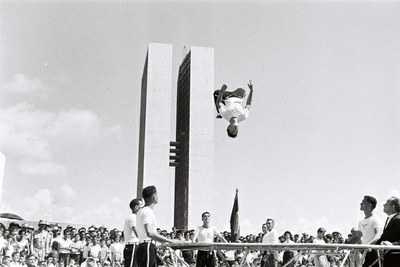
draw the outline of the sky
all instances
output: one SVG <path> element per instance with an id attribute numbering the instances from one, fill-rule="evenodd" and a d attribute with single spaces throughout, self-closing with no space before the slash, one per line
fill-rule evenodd
<path id="1" fill-rule="evenodd" d="M 400 15 L 400 1 L 216 1 L 4 1 L 0 1 L 0 150 L 6 157 L 0 210 L 13 212 L 28 220 L 45 220 L 122 228 L 123 222 L 129 212 L 128 204 L 136 192 L 141 76 L 149 43 L 167 43 L 173 45 L 173 88 L 175 88 L 179 64 L 190 46 L 213 47 L 215 55 L 215 87 L 220 87 L 224 83 L 231 89 L 242 87 L 251 79 L 254 86 L 254 96 L 248 120 L 241 123 L 239 136 L 233 140 L 226 135 L 226 122 L 217 119 L 214 124 L 215 194 L 219 213 L 212 215 L 212 223 L 221 230 L 229 230 L 229 220 L 236 187 L 239 191 L 240 226 L 242 234 L 258 233 L 267 218 L 275 218 L 277 232 L 315 233 L 318 227 L 347 234 L 363 217 L 359 204 L 365 194 L 375 196 L 379 202 L 375 213 L 384 219 L 383 204 L 391 195 L 400 196 Z M 173 223 L 172 206 L 170 216 L 156 216 L 160 228 L 170 229 Z M 160 202 L 172 203 L 173 192 L 160 191 Z"/>

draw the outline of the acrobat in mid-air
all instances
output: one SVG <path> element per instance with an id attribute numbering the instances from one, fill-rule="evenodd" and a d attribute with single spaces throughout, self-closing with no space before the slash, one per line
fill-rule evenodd
<path id="1" fill-rule="evenodd" d="M 250 91 L 244 106 L 244 99 L 246 95 L 246 91 L 242 88 L 238 88 L 233 91 L 227 91 L 227 85 L 223 84 L 220 90 L 214 91 L 214 99 L 216 107 L 218 113 L 217 118 L 223 118 L 230 122 L 227 128 L 227 133 L 229 137 L 235 138 L 238 133 L 238 123 L 248 118 L 249 110 L 251 104 L 253 91 L 253 87 L 251 79 L 248 84 Z"/>

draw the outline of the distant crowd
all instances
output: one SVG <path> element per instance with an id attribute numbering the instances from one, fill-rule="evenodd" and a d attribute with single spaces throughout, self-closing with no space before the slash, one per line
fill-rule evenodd
<path id="1" fill-rule="evenodd" d="M 87 267 L 91 266 L 100 267 L 114 266 L 118 267 L 123 266 L 124 235 L 122 230 L 94 226 L 77 228 L 68 225 L 64 230 L 60 224 L 50 224 L 42 219 L 36 228 L 30 225 L 11 222 L 7 228 L 0 223 L 0 261 L 3 267 L 35 267 Z M 157 232 L 165 237 L 185 242 L 194 242 L 195 229 L 184 231 L 175 227 L 169 231 L 157 228 Z M 315 236 L 306 233 L 293 235 L 287 230 L 283 235 L 279 237 L 280 242 L 307 243 L 314 243 Z M 243 251 L 224 251 L 224 257 L 218 256 L 218 265 L 224 265 L 228 262 L 232 265 L 239 264 L 245 255 Z M 267 225 L 263 224 L 261 233 L 244 236 L 240 236 L 238 242 L 249 243 L 262 243 L 263 236 L 267 233 Z M 245 261 L 248 266 L 259 266 L 263 255 L 258 251 L 251 251 L 246 257 Z M 341 233 L 334 232 L 324 235 L 326 243 L 346 243 Z M 167 251 L 158 251 L 162 265 L 172 265 L 173 256 Z M 179 255 L 190 265 L 195 265 L 195 253 L 182 251 Z M 312 266 L 312 258 L 302 254 L 302 263 Z M 220 234 L 230 243 L 232 235 L 227 230 Z M 342 257 L 333 257 L 329 260 L 339 263 Z M 350 233 L 347 238 L 353 238 Z"/>
<path id="2" fill-rule="evenodd" d="M 262 224 L 260 233 L 237 237 L 226 231 L 221 232 L 211 224 L 211 213 L 202 212 L 202 225 L 195 229 L 187 231 L 174 227 L 169 231 L 155 227 L 152 209 L 157 201 L 157 191 L 153 185 L 143 190 L 145 206 L 140 199 L 133 199 L 129 205 L 132 212 L 125 221 L 123 230 L 92 226 L 77 228 L 69 225 L 63 229 L 60 224 L 52 224 L 43 220 L 39 220 L 37 228 L 30 225 L 11 222 L 7 227 L 0 223 L 0 257 L 1 267 L 123 267 L 191 266 L 202 267 L 212 267 L 216 266 L 233 267 L 239 266 L 256 267 L 304 267 L 308 266 L 325 267 L 336 267 L 340 266 L 353 267 L 370 266 L 400 267 L 400 250 L 392 250 L 393 246 L 400 247 L 400 199 L 392 196 L 383 205 L 383 210 L 388 216 L 384 222 L 372 212 L 378 204 L 373 196 L 364 196 L 359 207 L 364 213 L 364 218 L 345 236 L 338 232 L 327 233 L 323 227 L 317 228 L 315 234 L 292 234 L 289 230 L 279 235 L 275 228 L 275 221 L 270 217 Z M 236 242 L 247 243 L 277 244 L 282 243 L 347 244 L 382 245 L 390 248 L 380 260 L 377 250 L 352 250 L 346 256 L 342 253 L 331 253 L 312 251 L 287 250 L 283 251 L 270 250 L 230 251 L 162 249 L 157 249 L 157 244 L 166 243 L 186 243 Z M 155 260 L 150 265 L 148 260 Z"/>

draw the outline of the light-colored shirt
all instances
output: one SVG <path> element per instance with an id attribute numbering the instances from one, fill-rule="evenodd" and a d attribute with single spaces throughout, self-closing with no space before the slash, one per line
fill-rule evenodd
<path id="1" fill-rule="evenodd" d="M 377 215 L 373 214 L 370 218 L 365 218 L 359 222 L 358 229 L 359 227 L 359 231 L 361 231 L 363 235 L 362 238 L 362 244 L 366 244 L 370 242 L 376 235 L 380 235 L 382 232 L 382 227 L 383 223 L 382 221 Z M 375 229 L 379 230 L 378 234 L 377 232 L 376 234 Z"/>
<path id="2" fill-rule="evenodd" d="M 145 226 L 147 223 L 148 225 L 155 233 L 156 229 L 156 222 L 153 209 L 147 206 L 144 207 L 138 211 L 137 216 L 136 231 L 137 229 L 138 237 L 140 242 L 146 241 L 150 241 L 152 239 L 147 235 L 146 231 Z"/>
<path id="3" fill-rule="evenodd" d="M 262 243 L 267 244 L 278 244 L 279 242 L 279 236 L 276 230 L 272 229 L 272 230 L 268 232 L 264 235 L 262 239 Z"/>
<path id="4" fill-rule="evenodd" d="M 212 226 L 205 228 L 203 226 L 199 226 L 195 232 L 194 239 L 194 240 L 198 239 L 196 240 L 200 243 L 213 243 L 214 241 L 214 239 L 218 232 L 218 230 L 216 227 Z"/>
<path id="5" fill-rule="evenodd" d="M 267 232 L 263 237 L 262 239 L 262 243 L 267 244 L 278 244 L 279 242 L 279 236 L 276 230 L 272 229 L 272 230 Z M 278 251 L 273 251 L 274 258 L 277 260 L 279 259 L 279 255 Z"/>
<path id="6" fill-rule="evenodd" d="M 240 122 L 247 119 L 248 118 L 249 110 L 248 108 L 243 108 L 243 99 L 241 98 L 235 97 L 231 97 L 225 100 L 225 105 L 221 102 L 219 103 L 220 109 L 219 107 L 219 112 L 222 117 L 228 121 L 233 117 L 235 117 L 239 120 L 237 121 Z"/>
<path id="7" fill-rule="evenodd" d="M 124 225 L 124 236 L 125 244 L 130 243 L 136 243 L 140 241 L 132 229 L 132 227 L 136 227 L 136 218 L 137 218 L 136 214 L 131 213 L 125 220 Z"/>

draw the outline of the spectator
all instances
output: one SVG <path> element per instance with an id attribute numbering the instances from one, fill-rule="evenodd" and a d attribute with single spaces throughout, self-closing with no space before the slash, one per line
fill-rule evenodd
<path id="1" fill-rule="evenodd" d="M 11 257 L 11 261 L 9 266 L 12 267 L 21 267 L 20 260 L 20 255 L 18 251 L 16 251 L 12 253 Z"/>
<path id="2" fill-rule="evenodd" d="M 318 267 L 328 267 L 329 265 L 326 255 L 321 255 L 317 254 L 314 256 L 315 262 L 315 266 Z M 324 228 L 320 227 L 317 231 L 317 235 L 316 237 L 313 241 L 313 243 L 318 244 L 325 244 L 324 236 L 326 231 Z"/>

